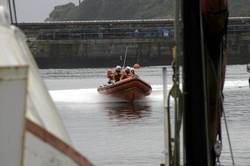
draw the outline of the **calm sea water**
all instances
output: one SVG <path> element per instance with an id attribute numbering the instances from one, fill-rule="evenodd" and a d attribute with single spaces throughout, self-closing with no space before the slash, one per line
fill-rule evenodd
<path id="1" fill-rule="evenodd" d="M 160 67 L 148 67 L 139 69 L 138 73 L 141 77 L 152 85 L 153 89 L 152 94 L 144 100 L 138 102 L 133 105 L 125 103 L 115 99 L 107 98 L 98 94 L 96 88 L 100 85 L 106 82 L 105 73 L 106 69 L 53 69 L 41 70 L 41 74 L 45 80 L 51 95 L 57 106 L 61 116 L 76 148 L 93 163 L 98 166 L 156 166 L 164 162 L 163 123 L 163 108 L 162 79 L 162 71 Z M 225 98 L 225 112 L 227 117 L 230 135 L 232 143 L 235 160 L 237 166 L 245 166 L 250 165 L 250 106 L 250 91 L 248 85 L 248 79 L 249 75 L 246 71 L 246 65 L 228 66 L 224 92 Z M 223 153 L 221 159 L 222 165 L 232 165 L 224 124 L 223 127 Z M 171 83 L 171 74 L 170 67 L 168 67 L 168 86 L 170 89 Z"/>

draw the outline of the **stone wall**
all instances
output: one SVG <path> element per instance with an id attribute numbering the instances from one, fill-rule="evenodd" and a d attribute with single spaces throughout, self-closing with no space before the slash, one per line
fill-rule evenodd
<path id="1" fill-rule="evenodd" d="M 124 60 L 127 51 L 126 62 L 129 66 L 135 63 L 139 63 L 144 66 L 155 65 L 163 65 L 170 64 L 171 60 L 171 51 L 168 42 L 159 40 L 152 41 L 134 42 L 130 40 L 97 40 L 99 41 L 92 40 L 84 41 L 80 40 L 76 41 L 72 40 L 65 41 L 35 41 L 30 44 L 31 49 L 38 63 L 41 68 L 57 68 L 92 67 L 106 67 L 113 66 L 117 64 L 122 64 Z"/>
<path id="2" fill-rule="evenodd" d="M 117 64 L 122 64 L 125 57 L 125 53 L 127 48 L 127 64 L 131 65 L 138 62 L 144 66 L 161 65 L 167 65 L 171 64 L 172 58 L 171 53 L 171 49 L 173 38 L 173 20 L 151 20 L 145 21 L 131 20 L 129 21 L 102 21 L 96 22 L 92 21 L 84 22 L 67 22 L 28 24 L 19 24 L 20 28 L 24 30 L 28 38 L 28 43 L 37 62 L 40 68 L 67 68 L 90 67 L 111 67 Z M 228 50 L 229 54 L 228 61 L 229 64 L 246 64 L 250 62 L 250 19 L 235 18 L 230 20 L 228 28 Z"/>

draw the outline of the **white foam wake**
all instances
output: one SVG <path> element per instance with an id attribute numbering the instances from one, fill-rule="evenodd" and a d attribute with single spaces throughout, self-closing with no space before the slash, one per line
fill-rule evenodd
<path id="1" fill-rule="evenodd" d="M 120 100 L 115 98 L 111 98 L 106 96 L 104 96 L 98 93 L 96 88 L 93 88 L 89 89 L 82 89 L 62 90 L 52 90 L 51 89 L 50 94 L 55 102 L 61 102 L 80 103 L 90 104 L 99 103 L 119 102 L 123 100 Z M 162 91 L 163 89 L 162 85 L 153 85 L 152 88 L 152 93 L 151 95 L 147 97 L 147 101 L 154 101 L 152 102 L 158 101 L 162 101 L 163 97 Z M 226 81 L 225 84 L 224 90 L 242 87 L 248 87 L 248 83 L 246 79 L 246 81 L 238 80 L 240 81 Z M 171 87 L 171 85 L 168 85 L 168 92 Z"/>

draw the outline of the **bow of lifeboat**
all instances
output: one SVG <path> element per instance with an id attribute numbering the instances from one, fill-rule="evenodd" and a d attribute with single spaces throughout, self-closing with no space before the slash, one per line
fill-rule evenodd
<path id="1" fill-rule="evenodd" d="M 99 93 L 116 97 L 127 100 L 128 101 L 132 101 L 143 98 L 144 97 L 150 95 L 152 89 L 150 85 L 141 79 L 136 77 L 132 78 L 128 78 L 114 83 L 113 84 L 101 86 L 97 89 Z"/>

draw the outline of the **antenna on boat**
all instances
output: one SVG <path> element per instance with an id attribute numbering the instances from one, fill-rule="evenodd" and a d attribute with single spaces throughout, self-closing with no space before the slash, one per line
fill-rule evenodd
<path id="1" fill-rule="evenodd" d="M 127 57 L 128 47 L 130 46 L 126 46 L 125 53 L 125 55 L 123 63 L 122 68 L 125 68 L 126 61 Z"/>

